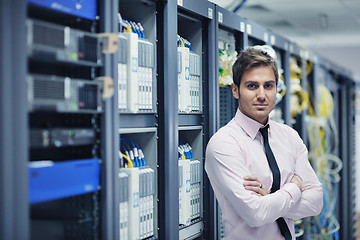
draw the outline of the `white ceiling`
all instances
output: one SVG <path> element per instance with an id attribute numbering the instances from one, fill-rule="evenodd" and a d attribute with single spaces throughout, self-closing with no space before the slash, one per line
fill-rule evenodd
<path id="1" fill-rule="evenodd" d="M 236 12 L 241 16 L 256 22 L 276 32 L 290 40 L 308 48 L 320 55 L 352 71 L 357 79 L 360 79 L 360 0 L 258 0 L 245 0 L 244 5 Z M 209 0 L 220 6 L 232 11 L 244 1 L 242 0 Z"/>

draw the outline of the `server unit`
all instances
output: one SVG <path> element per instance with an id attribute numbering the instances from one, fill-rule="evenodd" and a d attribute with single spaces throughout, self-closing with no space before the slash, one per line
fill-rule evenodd
<path id="1" fill-rule="evenodd" d="M 96 34 L 74 29 L 69 27 L 38 20 L 29 19 L 27 22 L 27 33 L 28 55 L 31 58 L 44 61 L 55 61 L 95 66 L 101 66 L 103 62 L 101 48 L 101 37 L 98 37 Z"/>

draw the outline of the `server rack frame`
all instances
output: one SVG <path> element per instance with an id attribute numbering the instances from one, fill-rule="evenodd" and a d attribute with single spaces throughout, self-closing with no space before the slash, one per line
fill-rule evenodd
<path id="1" fill-rule="evenodd" d="M 343 107 L 341 110 L 340 121 L 340 137 L 341 135 L 340 144 L 340 155 L 343 162 L 343 168 L 340 174 L 341 178 L 340 186 L 340 208 L 340 235 L 341 239 L 347 239 L 356 240 L 356 213 L 354 193 L 355 193 L 355 175 L 354 160 L 355 162 L 354 153 L 354 97 L 353 91 L 355 83 L 346 76 L 343 75 L 339 77 L 340 84 L 339 88 L 340 102 Z"/>
<path id="2" fill-rule="evenodd" d="M 204 135 L 202 126 L 179 126 L 178 131 L 179 129 L 179 139 L 187 143 L 189 143 L 192 148 L 192 151 L 194 155 L 193 159 L 200 161 L 201 169 L 204 167 L 203 162 L 203 145 L 204 147 L 203 137 Z M 189 226 L 183 226 L 179 228 L 179 239 L 194 239 L 200 237 L 204 234 L 204 208 L 203 204 L 200 204 L 200 217 L 196 219 L 192 219 Z M 204 203 L 203 192 L 203 188 L 200 191 L 200 203 Z M 203 179 L 203 172 L 200 172 L 201 179 Z M 203 180 L 201 181 L 203 184 Z"/>
<path id="3" fill-rule="evenodd" d="M 246 20 L 246 25 L 247 41 L 245 47 L 249 47 L 250 46 L 267 44 L 270 41 L 269 36 L 269 30 L 266 28 L 251 20 L 247 19 Z"/>
<path id="4" fill-rule="evenodd" d="M 216 48 L 218 54 L 219 48 L 218 44 L 219 40 L 219 31 L 221 30 L 233 35 L 235 39 L 235 50 L 238 52 L 244 49 L 248 42 L 248 36 L 246 30 L 246 19 L 242 18 L 238 15 L 234 13 L 229 12 L 226 10 L 216 5 L 216 12 L 217 16 L 216 21 L 217 19 L 216 42 L 217 45 Z M 230 97 L 231 105 L 235 105 L 236 109 L 232 109 L 227 112 L 234 114 L 233 112 L 236 111 L 238 103 L 233 97 L 230 89 Z M 220 91 L 219 83 L 216 81 L 217 90 Z M 221 126 L 222 124 L 221 117 L 219 115 L 219 122 Z M 217 79 L 219 78 L 219 74 L 217 70 L 216 75 Z M 219 96 L 217 99 L 221 97 L 219 92 Z M 229 91 L 228 89 L 224 91 Z M 215 57 L 218 59 L 218 56 Z M 219 65 L 218 60 L 217 63 Z M 218 65 L 217 69 L 219 69 Z M 218 103 L 219 105 L 219 100 Z M 220 110 L 220 105 L 219 108 Z"/>
<path id="5" fill-rule="evenodd" d="M 113 130 L 118 128 L 118 117 L 117 113 L 118 105 L 118 99 L 116 93 L 111 99 L 105 100 L 104 107 L 104 113 L 101 120 L 102 124 L 101 129 L 101 146 L 103 158 L 102 182 L 103 188 L 101 196 L 103 200 L 101 205 L 102 211 L 102 221 L 101 226 L 103 239 L 119 239 L 119 211 L 114 211 L 114 209 L 118 209 L 119 198 L 120 194 L 119 187 L 118 174 L 119 164 L 117 160 L 118 158 L 118 152 L 119 140 L 117 132 Z M 105 32 L 116 33 L 118 28 L 117 15 L 117 9 L 119 9 L 118 1 L 101 1 L 99 5 L 100 25 L 100 31 Z M 117 66 L 118 58 L 117 54 L 104 54 L 104 66 L 101 71 L 101 75 L 113 77 L 114 86 L 118 86 L 117 75 Z"/>
<path id="6" fill-rule="evenodd" d="M 0 0 L 0 7 L 1 16 L 0 21 L 0 34 L 1 32 L 0 45 L 1 54 L 0 61 L 0 94 L 1 98 L 0 105 L 0 127 L 1 131 L 0 158 L 1 156 L 0 167 L 1 178 L 0 185 L 0 239 L 4 239 L 25 240 L 29 239 L 29 219 L 28 196 L 28 182 L 27 163 L 29 156 L 27 149 L 28 144 L 28 140 L 25 136 L 29 135 L 27 126 L 28 120 L 27 110 L 26 77 L 27 68 L 26 51 L 26 31 L 24 31 L 26 16 L 26 0 L 14 1 L 6 1 Z"/>
<path id="7" fill-rule="evenodd" d="M 29 229 L 30 223 L 28 195 L 28 184 L 27 165 L 29 157 L 28 150 L 29 143 L 27 137 L 23 137 L 29 135 L 28 126 L 28 118 L 26 86 L 27 63 L 26 48 L 26 31 L 24 31 L 25 22 L 27 17 L 27 1 L 17 1 L 13 2 L 1 1 L 2 16 L 1 21 L 1 28 L 2 36 L 0 44 L 1 48 L 4 49 L 1 59 L 2 65 L 2 75 L 1 88 L 3 99 L 1 106 L 1 128 L 4 130 L 1 136 L 4 148 L 1 148 L 2 166 L 4 181 L 1 181 L 1 195 L 4 196 L 4 201 L 1 201 L 1 224 L 1 239 L 29 239 Z M 103 154 L 102 161 L 104 168 L 103 172 L 102 189 L 106 202 L 103 206 L 103 239 L 114 239 L 116 232 L 113 224 L 117 219 L 111 210 L 116 202 L 113 198 L 116 194 L 112 191 L 114 171 L 112 166 L 115 147 L 111 145 L 114 135 L 112 132 L 112 115 L 110 110 L 113 104 L 112 100 L 107 100 L 105 104 L 106 113 L 103 116 Z M 113 2 L 108 2 L 100 4 L 100 15 L 111 19 Z M 109 63 L 113 61 L 110 56 L 104 56 L 108 66 L 103 69 L 103 73 L 111 76 L 112 71 Z M 111 32 L 112 24 L 106 20 L 103 20 L 101 30 Z M 9 25 L 8 21 L 9 19 L 13 19 Z M 7 146 L 7 143 L 12 145 Z"/>
<path id="8" fill-rule="evenodd" d="M 176 160 L 178 156 L 177 148 L 178 144 L 178 95 L 173 93 L 177 87 L 177 58 L 173 57 L 177 55 L 177 21 L 175 16 L 177 16 L 177 3 L 174 1 L 165 1 L 159 1 L 157 10 L 158 14 L 158 23 L 157 27 L 159 35 L 158 41 L 158 83 L 158 122 L 159 148 L 158 155 L 159 169 L 158 182 L 163 184 L 161 188 L 159 184 L 159 199 L 158 204 L 164 207 L 159 208 L 159 228 L 159 239 L 179 239 L 179 234 L 178 226 L 179 218 L 178 201 L 179 197 L 178 186 L 178 164 Z M 164 66 L 161 69 L 159 66 Z"/>
<path id="9" fill-rule="evenodd" d="M 281 104 L 282 116 L 285 124 L 290 125 L 291 114 L 290 109 L 290 95 L 288 91 L 290 87 L 290 72 L 289 59 L 290 55 L 288 50 L 289 48 L 289 40 L 276 33 L 269 30 L 269 39 L 268 44 L 277 50 L 281 52 L 281 58 L 282 66 L 277 66 L 280 67 L 284 70 L 283 71 L 284 83 L 287 89 L 287 91 L 283 97 Z"/>
<path id="10" fill-rule="evenodd" d="M 153 225 L 154 235 L 145 239 L 158 239 L 158 232 L 157 230 L 159 226 L 158 223 L 158 190 L 159 186 L 158 185 L 158 163 L 157 159 L 158 153 L 158 142 L 157 127 L 135 127 L 133 128 L 119 128 L 118 132 L 120 136 L 129 138 L 137 143 L 141 148 L 145 156 L 146 162 L 146 166 L 147 166 L 154 170 L 154 175 L 155 179 L 154 183 L 155 185 L 154 204 L 153 217 L 154 221 Z"/>
<path id="11" fill-rule="evenodd" d="M 215 116 L 213 111 L 217 111 L 217 105 L 215 100 L 218 95 L 218 91 L 214 93 L 215 75 L 215 40 L 216 33 L 214 28 L 215 24 L 215 13 L 214 4 L 203 0 L 201 1 L 181 0 L 176 2 L 178 3 L 178 19 L 182 20 L 195 21 L 201 28 L 198 30 L 201 31 L 200 36 L 193 36 L 195 41 L 195 52 L 200 55 L 202 62 L 202 78 L 202 96 L 200 101 L 203 106 L 200 106 L 200 113 L 178 114 L 178 128 L 181 129 L 183 134 L 194 128 L 198 127 L 202 128 L 203 142 L 201 156 L 205 155 L 205 149 L 207 141 L 211 135 L 213 124 L 216 124 L 214 120 Z M 203 173 L 203 197 L 201 201 L 203 205 L 203 210 L 201 222 L 196 223 L 180 230 L 179 237 L 192 236 L 190 239 L 199 238 L 215 238 L 215 222 L 214 202 L 210 200 L 214 198 L 212 194 L 210 184 Z M 196 233 L 201 226 L 205 226 L 200 234 L 191 235 L 191 232 Z M 181 36 L 183 29 L 179 28 L 178 31 Z M 204 167 L 204 159 L 199 160 Z M 209 92 L 215 94 L 210 96 Z M 195 130 L 190 132 L 194 133 Z"/>
<path id="12" fill-rule="evenodd" d="M 331 64 L 325 59 L 319 56 L 314 55 L 314 84 L 317 85 L 322 84 L 329 89 L 334 99 L 334 114 L 335 122 L 337 129 L 340 129 L 340 113 L 341 111 L 339 95 L 339 87 L 341 88 L 340 84 L 338 84 L 337 79 L 339 77 L 331 72 Z M 340 219 L 340 205 L 338 204 L 335 208 L 335 213 L 338 220 Z M 334 185 L 338 192 L 339 192 L 341 182 Z M 314 91 L 314 99 L 319 99 L 318 93 Z M 340 157 L 340 149 L 334 154 Z M 340 196 L 335 200 L 340 204 Z M 315 112 L 319 112 L 317 106 Z M 329 136 L 326 136 L 328 141 Z M 340 142 L 340 136 L 339 139 Z"/>
<path id="13" fill-rule="evenodd" d="M 248 44 L 248 33 L 246 30 L 246 24 L 247 20 L 234 13 L 230 12 L 222 7 L 215 5 L 215 12 L 216 16 L 215 31 L 216 35 L 215 42 L 216 46 L 215 48 L 217 54 L 219 51 L 219 35 L 218 33 L 220 29 L 231 33 L 235 36 L 236 46 L 236 50 L 240 50 L 245 49 Z M 209 138 L 221 127 L 220 114 L 220 88 L 218 80 L 219 78 L 219 71 L 218 73 L 219 66 L 218 55 L 216 55 L 215 58 L 216 59 L 215 80 L 213 88 L 215 88 L 217 92 L 217 98 L 214 99 L 217 105 L 216 120 L 217 120 L 216 127 L 213 132 L 209 132 L 210 135 Z M 217 202 L 209 181 L 208 188 L 211 189 L 211 193 L 213 198 L 216 217 L 215 215 L 214 221 L 216 225 L 214 232 L 210 239 L 222 239 L 221 220 L 221 211 L 220 207 Z M 237 106 L 238 104 L 236 100 L 231 96 L 231 101 L 235 102 L 234 105 Z M 232 94 L 230 90 L 229 94 Z M 231 112 L 236 110 L 230 110 Z"/>
<path id="14" fill-rule="evenodd" d="M 160 153 L 160 149 L 159 144 L 161 137 L 159 137 L 161 133 L 159 124 L 160 120 L 160 110 L 158 102 L 160 97 L 159 82 L 160 75 L 158 66 L 161 52 L 161 35 L 159 35 L 158 28 L 161 24 L 159 19 L 162 14 L 161 5 L 164 3 L 154 0 L 143 0 L 129 1 L 115 0 L 119 4 L 115 11 L 119 11 L 123 19 L 140 22 L 145 29 L 146 37 L 154 46 L 154 70 L 152 74 L 154 83 L 153 84 L 153 109 L 147 112 L 141 111 L 135 113 L 125 112 L 121 112 L 117 108 L 115 112 L 118 117 L 117 135 L 117 139 L 121 136 L 125 136 L 133 140 L 141 146 L 146 159 L 150 156 L 151 160 L 148 159 L 146 165 L 154 170 L 156 182 L 154 200 L 154 235 L 149 239 L 161 239 L 161 230 L 165 230 L 161 224 L 161 212 L 159 208 L 162 203 L 162 196 L 159 189 L 161 189 L 159 183 L 162 182 L 160 178 L 161 163 L 159 159 Z M 118 18 L 116 14 L 115 18 L 118 26 Z M 140 16 L 134 16 L 136 11 Z M 116 148 L 119 152 L 119 143 Z M 118 33 L 118 28 L 114 31 Z M 118 91 L 114 94 L 118 96 Z M 144 3 L 144 7 L 140 6 Z"/>
<path id="15" fill-rule="evenodd" d="M 298 45 L 292 42 L 290 42 L 288 52 L 289 50 L 289 59 L 292 57 L 297 58 L 301 64 L 301 73 L 302 79 L 301 77 L 300 81 L 301 86 L 306 92 L 307 88 L 306 63 L 305 65 L 306 61 L 304 58 L 304 50 Z M 307 133 L 305 125 L 305 115 L 307 114 L 307 110 L 300 113 L 296 116 L 295 116 L 299 122 L 293 123 L 291 119 L 290 122 L 290 126 L 294 128 L 299 134 L 300 136 L 303 140 L 306 145 L 308 140 L 307 137 Z M 289 80 L 289 85 L 291 85 L 290 81 Z M 289 67 L 290 69 L 290 64 Z"/>

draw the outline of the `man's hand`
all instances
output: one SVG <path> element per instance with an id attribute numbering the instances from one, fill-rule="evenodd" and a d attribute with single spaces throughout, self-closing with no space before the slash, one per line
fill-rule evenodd
<path id="1" fill-rule="evenodd" d="M 296 176 L 298 175 L 294 175 L 291 180 L 290 182 L 296 184 L 299 188 L 301 192 L 302 190 L 302 185 L 298 177 Z"/>
<path id="2" fill-rule="evenodd" d="M 252 176 L 245 176 L 244 179 L 245 180 L 243 184 L 245 188 L 245 189 L 255 192 L 253 193 L 259 196 L 264 196 L 268 194 L 268 190 L 266 188 L 256 177 Z"/>

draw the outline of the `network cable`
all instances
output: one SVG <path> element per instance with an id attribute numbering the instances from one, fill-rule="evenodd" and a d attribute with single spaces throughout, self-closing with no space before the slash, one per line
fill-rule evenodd
<path id="1" fill-rule="evenodd" d="M 290 81 L 290 89 L 291 91 L 290 102 L 292 118 L 294 118 L 300 113 L 301 113 L 306 110 L 309 102 L 309 98 L 308 94 L 303 88 L 301 84 L 302 73 L 302 69 L 297 64 L 297 60 L 293 57 L 289 59 L 290 63 L 291 76 Z"/>
<path id="2" fill-rule="evenodd" d="M 118 13 L 119 32 L 131 32 L 137 34 L 139 38 L 144 39 L 145 39 L 145 36 L 144 29 L 139 21 L 138 23 L 128 20 L 126 20 L 122 18 L 120 13 Z"/>
<path id="3" fill-rule="evenodd" d="M 134 167 L 139 167 L 138 155 L 132 143 L 128 141 L 125 141 L 125 139 L 120 137 L 120 140 L 121 146 L 125 147 L 130 154 L 130 158 L 133 162 L 134 163 Z"/>
<path id="4" fill-rule="evenodd" d="M 129 141 L 133 146 L 137 156 L 138 156 L 138 159 L 140 163 L 140 166 L 145 166 L 146 164 L 145 158 L 143 152 L 139 146 L 136 142 L 130 139 L 126 138 L 121 138 L 125 140 L 125 141 Z"/>
<path id="5" fill-rule="evenodd" d="M 184 38 L 179 35 L 178 36 L 178 47 L 184 47 L 188 48 L 190 52 L 194 52 L 193 51 L 192 47 L 191 42 Z"/>
<path id="6" fill-rule="evenodd" d="M 121 142 L 120 146 L 120 150 L 123 150 L 128 158 L 132 161 L 134 166 L 137 167 L 137 162 L 135 160 L 134 154 L 132 149 L 128 144 L 127 142 Z"/>
<path id="7" fill-rule="evenodd" d="M 221 86 L 225 86 L 230 85 L 233 81 L 232 77 L 233 75 L 232 70 L 232 66 L 235 62 L 237 58 L 237 51 L 233 52 L 227 51 L 224 49 L 219 49 L 219 85 Z"/>
<path id="8" fill-rule="evenodd" d="M 141 24 L 140 22 L 138 23 L 137 23 L 139 30 L 141 38 L 145 39 L 144 29 Z"/>
<path id="9" fill-rule="evenodd" d="M 339 239 L 339 232 L 340 226 L 336 216 L 335 211 L 338 195 L 338 189 L 337 184 L 340 180 L 340 175 L 339 173 L 342 168 L 342 160 L 335 155 L 338 151 L 338 132 L 334 123 L 334 111 L 333 98 L 327 88 L 322 85 L 318 85 L 318 93 L 320 101 L 319 100 L 317 106 L 318 112 L 314 111 L 312 103 L 315 101 L 310 86 L 308 85 L 310 100 L 308 106 L 309 119 L 307 124 L 309 139 L 309 159 L 323 187 L 324 195 L 322 212 L 317 216 L 304 219 L 305 225 L 304 237 L 311 239 Z M 329 142 L 335 142 L 331 148 Z"/>
<path id="10" fill-rule="evenodd" d="M 183 40 L 178 34 L 178 47 L 185 47 L 185 45 Z"/>
<path id="11" fill-rule="evenodd" d="M 179 140 L 178 153 L 179 151 L 179 159 L 185 160 L 186 159 L 192 159 L 194 157 L 191 146 L 190 145 L 190 144 L 182 142 L 184 141 Z"/>
<path id="12" fill-rule="evenodd" d="M 133 167 L 133 162 L 130 160 L 128 156 L 124 154 L 120 151 L 119 152 L 119 156 L 122 162 L 124 158 L 127 162 L 127 167 L 129 168 L 133 168 L 134 166 Z"/>
<path id="13" fill-rule="evenodd" d="M 123 137 L 120 137 L 120 143 L 125 145 L 126 146 L 130 149 L 130 153 L 133 153 L 134 157 L 134 166 L 137 167 L 145 166 L 146 165 L 146 161 L 143 152 L 137 143 L 131 139 Z"/>

